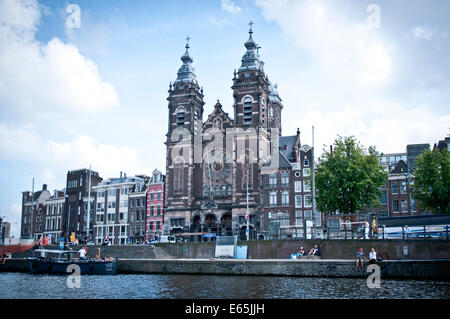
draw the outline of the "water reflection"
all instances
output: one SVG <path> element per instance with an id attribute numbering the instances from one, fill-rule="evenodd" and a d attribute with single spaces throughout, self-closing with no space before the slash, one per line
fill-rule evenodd
<path id="1" fill-rule="evenodd" d="M 311 299 L 331 298 L 370 299 L 387 298 L 418 299 L 429 298 L 448 299 L 450 295 L 450 283 L 438 281 L 391 280 L 381 280 L 381 289 L 368 289 L 365 279 L 343 278 L 312 278 L 290 277 L 219 276 L 173 275 L 127 275 L 105 276 L 82 276 L 80 289 L 71 289 L 66 286 L 67 276 L 40 275 L 34 276 L 29 274 L 13 273 L 0 273 L 0 293 L 3 298 L 77 298 L 98 298 L 102 299 L 115 298 L 134 298 L 169 299 L 173 298 L 228 299 L 252 298 L 271 299 Z"/>

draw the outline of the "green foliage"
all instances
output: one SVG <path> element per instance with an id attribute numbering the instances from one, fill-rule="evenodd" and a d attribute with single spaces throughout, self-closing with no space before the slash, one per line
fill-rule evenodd
<path id="1" fill-rule="evenodd" d="M 384 168 L 379 162 L 379 155 L 374 146 L 367 150 L 357 141 L 355 137 L 338 137 L 335 141 L 335 149 L 331 152 L 324 149 L 324 153 L 321 155 L 316 174 L 316 200 L 318 209 L 323 212 L 334 213 L 338 211 L 342 214 L 352 214 L 360 211 L 366 208 L 379 205 L 379 197 L 381 194 L 381 189 L 387 182 L 387 173 Z"/>
<path id="2" fill-rule="evenodd" d="M 417 158 L 415 170 L 413 174 L 414 185 L 413 186 L 413 190 L 415 194 L 415 198 L 419 200 L 422 209 L 429 210 L 436 214 L 449 213 L 450 184 L 450 157 L 449 152 L 445 149 L 441 152 L 437 149 L 432 150 L 434 151 L 426 150 Z"/>

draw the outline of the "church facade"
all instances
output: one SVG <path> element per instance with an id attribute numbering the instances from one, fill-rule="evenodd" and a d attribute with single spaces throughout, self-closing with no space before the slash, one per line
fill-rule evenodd
<path id="1" fill-rule="evenodd" d="M 166 143 L 166 180 L 164 210 L 165 231 L 192 241 L 199 241 L 201 236 L 230 235 L 239 235 L 241 239 L 259 239 L 279 236 L 284 233 L 288 238 L 302 233 L 305 218 L 315 219 L 307 213 L 312 211 L 306 196 L 312 197 L 308 185 L 311 173 L 303 168 L 312 169 L 312 152 L 310 146 L 301 146 L 299 129 L 294 136 L 281 136 L 281 116 L 283 105 L 276 86 L 270 82 L 259 54 L 259 47 L 253 39 L 253 32 L 250 24 L 249 37 L 245 44 L 246 51 L 242 58 L 240 69 L 234 71 L 233 82 L 234 113 L 232 117 L 224 111 L 219 101 L 215 104 L 213 112 L 206 117 L 204 111 L 203 89 L 198 84 L 188 43 L 181 59 L 183 63 L 178 72 L 176 81 L 170 84 L 168 100 L 168 128 Z"/>

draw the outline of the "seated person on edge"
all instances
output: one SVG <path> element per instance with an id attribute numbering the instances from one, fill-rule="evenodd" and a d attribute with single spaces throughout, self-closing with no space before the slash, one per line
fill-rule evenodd
<path id="1" fill-rule="evenodd" d="M 362 248 L 358 248 L 360 249 L 356 252 L 356 268 L 358 271 L 359 263 L 360 261 L 361 263 L 361 269 L 363 269 L 364 265 L 364 259 L 367 260 L 365 256 Z"/>

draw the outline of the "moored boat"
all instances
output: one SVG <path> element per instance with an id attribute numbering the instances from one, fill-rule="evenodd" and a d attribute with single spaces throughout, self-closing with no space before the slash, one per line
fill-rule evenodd
<path id="1" fill-rule="evenodd" d="M 70 267 L 68 266 L 75 265 L 79 267 L 79 273 L 82 275 L 86 274 L 91 275 L 108 275 L 115 274 L 117 269 L 115 259 L 98 260 L 96 259 L 85 259 L 73 258 L 72 255 L 77 253 L 76 251 L 66 250 L 56 250 L 38 249 L 34 251 L 35 256 L 26 258 L 28 259 L 30 266 L 30 273 L 35 274 L 45 273 L 50 274 L 65 274 L 65 275 L 73 273 L 76 267 Z"/>

